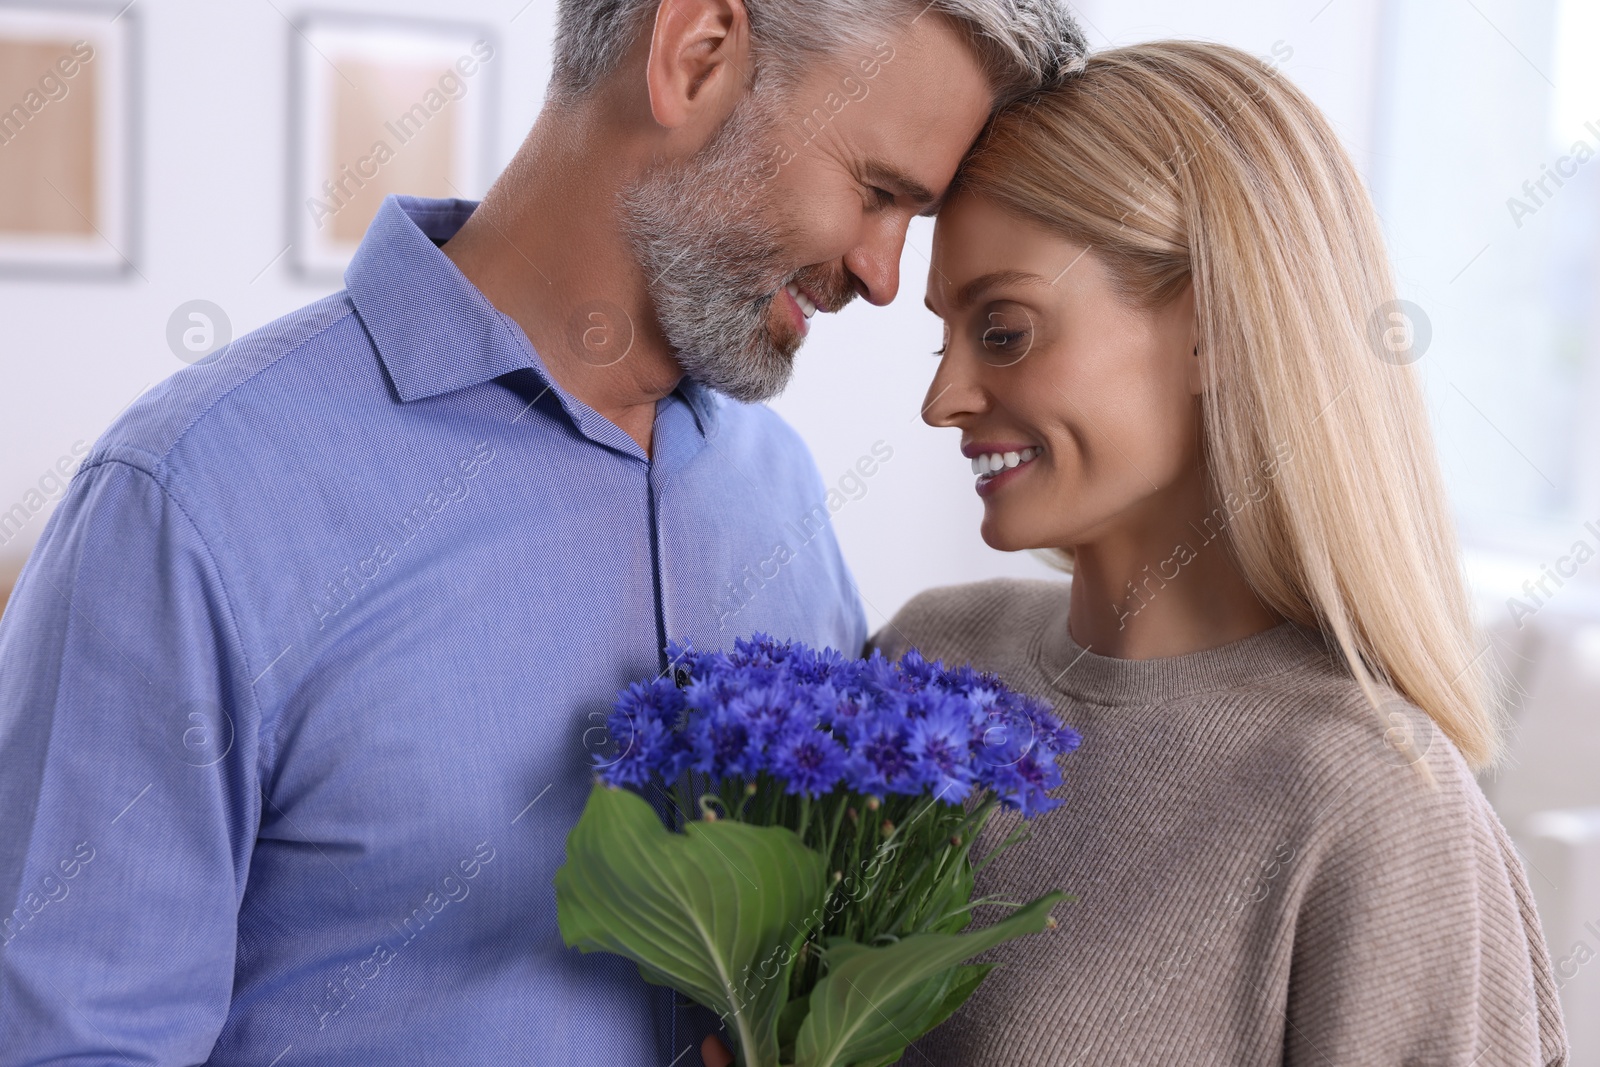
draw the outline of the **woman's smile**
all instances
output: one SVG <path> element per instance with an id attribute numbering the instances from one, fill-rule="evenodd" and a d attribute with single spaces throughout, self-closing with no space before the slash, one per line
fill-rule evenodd
<path id="1" fill-rule="evenodd" d="M 995 444 L 987 443 L 976 443 L 968 446 L 963 446 L 962 453 L 970 459 L 973 473 L 976 477 L 975 487 L 978 495 L 986 497 L 1015 480 L 1044 450 L 1042 446 L 1012 443 Z"/>

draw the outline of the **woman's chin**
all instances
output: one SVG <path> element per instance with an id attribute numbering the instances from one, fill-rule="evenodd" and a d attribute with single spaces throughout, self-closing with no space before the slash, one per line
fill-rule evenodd
<path id="1" fill-rule="evenodd" d="M 985 544 L 998 551 L 1015 552 L 1034 550 L 1058 550 L 1064 545 L 1080 543 L 1081 523 L 1061 521 L 1059 516 L 1030 516 L 1002 513 L 991 505 L 987 508 L 980 527 L 980 535 Z"/>
<path id="2" fill-rule="evenodd" d="M 1048 547 L 1035 539 L 1024 536 L 1023 532 L 1009 527 L 1003 522 L 995 521 L 992 517 L 986 516 L 980 528 L 980 534 L 984 542 L 990 547 L 999 551 L 1012 552 L 1041 547 Z"/>

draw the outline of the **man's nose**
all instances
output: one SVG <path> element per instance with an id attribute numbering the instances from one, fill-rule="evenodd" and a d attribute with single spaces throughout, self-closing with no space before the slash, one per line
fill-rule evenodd
<path id="1" fill-rule="evenodd" d="M 871 304 L 882 306 L 889 304 L 897 294 L 899 281 L 899 266 L 909 220 L 903 218 L 875 227 L 869 239 L 859 244 L 844 257 L 844 265 L 850 274 L 857 293 Z"/>

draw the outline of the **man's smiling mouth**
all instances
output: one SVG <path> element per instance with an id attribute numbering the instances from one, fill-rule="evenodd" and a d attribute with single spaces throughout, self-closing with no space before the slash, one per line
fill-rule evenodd
<path id="1" fill-rule="evenodd" d="M 785 290 L 796 303 L 807 320 L 814 316 L 819 309 L 815 302 L 794 284 L 791 282 L 785 285 Z"/>

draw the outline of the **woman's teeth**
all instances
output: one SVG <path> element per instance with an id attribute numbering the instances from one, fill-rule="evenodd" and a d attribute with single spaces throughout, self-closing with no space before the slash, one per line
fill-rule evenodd
<path id="1" fill-rule="evenodd" d="M 793 284 L 789 283 L 785 287 L 786 291 L 796 302 L 807 319 L 813 317 L 817 310 L 816 304 Z"/>
<path id="2" fill-rule="evenodd" d="M 1006 468 L 1013 468 L 1030 461 L 1042 452 L 1042 448 L 1034 446 L 1022 450 L 1002 453 L 981 454 L 972 458 L 972 473 L 980 476 L 994 473 Z"/>

